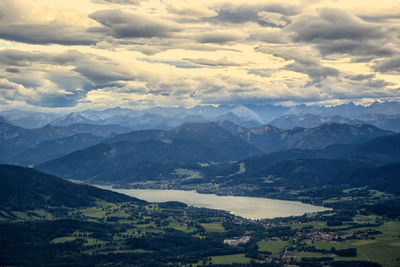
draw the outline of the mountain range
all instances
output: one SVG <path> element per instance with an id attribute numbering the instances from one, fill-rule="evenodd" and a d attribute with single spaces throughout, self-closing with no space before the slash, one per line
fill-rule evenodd
<path id="1" fill-rule="evenodd" d="M 151 179 L 167 179 L 176 168 L 197 168 L 202 164 L 212 164 L 224 162 L 243 160 L 252 156 L 264 154 L 268 152 L 294 148 L 317 149 L 336 143 L 356 143 L 391 134 L 391 132 L 385 131 L 369 125 L 352 126 L 340 124 L 333 124 L 323 125 L 312 129 L 298 128 L 294 130 L 285 131 L 268 125 L 258 128 L 247 129 L 227 121 L 216 123 L 186 123 L 172 130 L 153 130 L 135 131 L 119 135 L 103 140 L 101 144 L 95 145 L 38 165 L 37 169 L 63 177 L 96 181 L 130 181 Z"/>
<path id="2" fill-rule="evenodd" d="M 6 118 L 15 125 L 27 128 L 38 128 L 48 124 L 63 126 L 79 123 L 104 125 L 111 124 L 116 124 L 137 130 L 148 129 L 172 129 L 186 122 L 206 122 L 224 120 L 229 120 L 246 127 L 255 127 L 267 123 L 271 123 L 279 128 L 290 129 L 294 127 L 315 127 L 322 123 L 346 123 L 350 124 L 367 123 L 388 130 L 398 131 L 400 127 L 399 121 L 400 109 L 400 102 L 392 101 L 376 102 L 368 106 L 356 105 L 352 103 L 326 107 L 322 106 L 313 106 L 299 105 L 290 107 L 276 106 L 270 104 L 226 105 L 215 106 L 211 105 L 200 105 L 189 108 L 179 107 L 155 107 L 148 109 L 131 109 L 118 107 L 104 110 L 85 110 L 67 114 L 21 111 L 23 110 L 3 110 L 0 114 Z M 322 118 L 303 118 L 308 113 Z M 285 118 L 288 115 L 300 116 L 297 121 L 290 116 Z"/>
<path id="3" fill-rule="evenodd" d="M 132 130 L 129 128 L 116 125 L 101 125 L 79 124 L 74 124 L 66 127 L 58 126 L 53 126 L 48 124 L 40 128 L 28 129 L 18 126 L 13 125 L 7 120 L 1 117 L 0 120 L 0 161 L 4 162 L 13 158 L 26 150 L 38 145 L 42 142 L 63 138 L 79 134 L 90 134 L 94 136 L 105 137 L 123 133 Z M 89 144 L 82 143 L 82 146 L 90 145 L 90 141 Z M 54 150 L 55 156 L 58 152 Z"/>
<path id="4" fill-rule="evenodd" d="M 320 150 L 304 150 L 298 149 L 288 150 L 252 157 L 234 164 L 221 170 L 217 173 L 220 187 L 235 186 L 242 184 L 251 184 L 272 190 L 282 187 L 295 189 L 317 187 L 333 186 L 346 188 L 367 186 L 372 189 L 380 190 L 384 192 L 400 194 L 399 186 L 400 176 L 400 133 L 391 135 L 379 137 L 365 143 L 341 145 L 332 145 Z M 217 175 L 211 172 L 210 178 Z"/>
<path id="5" fill-rule="evenodd" d="M 400 132 L 400 115 L 391 115 L 373 114 L 365 115 L 357 119 L 351 119 L 337 115 L 329 117 L 325 117 L 308 113 L 306 114 L 297 115 L 291 114 L 282 116 L 270 122 L 270 124 L 276 127 L 283 129 L 292 129 L 297 127 L 310 128 L 316 127 L 322 124 L 331 123 L 337 123 L 354 125 L 361 124 L 369 124 L 373 125 L 382 129 L 388 130 L 396 132 Z"/>

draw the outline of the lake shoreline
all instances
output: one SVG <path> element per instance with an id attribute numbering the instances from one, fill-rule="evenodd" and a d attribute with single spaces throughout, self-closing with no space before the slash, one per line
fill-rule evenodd
<path id="1" fill-rule="evenodd" d="M 309 204 L 298 201 L 244 196 L 221 196 L 211 193 L 205 194 L 194 191 L 180 190 L 148 189 L 133 189 L 115 188 L 110 185 L 91 184 L 92 186 L 113 191 L 145 200 L 149 202 L 157 202 L 176 201 L 184 203 L 190 206 L 208 208 L 213 209 L 224 210 L 234 215 L 254 220 L 257 219 L 268 219 L 281 217 L 300 216 L 307 213 L 311 213 L 327 211 L 332 209 L 326 207 Z"/>

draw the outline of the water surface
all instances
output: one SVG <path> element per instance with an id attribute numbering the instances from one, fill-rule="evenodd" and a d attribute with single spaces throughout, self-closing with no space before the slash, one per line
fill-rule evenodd
<path id="1" fill-rule="evenodd" d="M 190 206 L 201 207 L 228 211 L 235 215 L 241 216 L 245 218 L 253 219 L 272 218 L 278 217 L 299 216 L 308 213 L 324 211 L 329 209 L 324 207 L 307 204 L 295 201 L 290 201 L 262 198 L 250 197 L 228 196 L 218 196 L 214 194 L 201 194 L 193 191 L 173 190 L 134 189 L 116 189 L 109 186 L 102 186 L 96 185 L 97 187 L 110 190 L 131 196 L 151 202 L 179 201 L 185 203 Z"/>

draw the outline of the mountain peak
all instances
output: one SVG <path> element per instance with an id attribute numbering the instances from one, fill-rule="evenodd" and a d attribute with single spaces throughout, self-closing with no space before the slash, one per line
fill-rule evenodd
<path id="1" fill-rule="evenodd" d="M 89 124 L 94 122 L 91 120 L 81 115 L 80 113 L 76 112 L 72 112 L 53 121 L 50 124 L 57 126 L 68 126 L 72 124 L 81 123 L 87 123 Z"/>

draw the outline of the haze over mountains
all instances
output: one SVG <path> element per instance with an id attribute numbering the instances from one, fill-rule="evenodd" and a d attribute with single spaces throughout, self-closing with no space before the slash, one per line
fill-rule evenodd
<path id="1" fill-rule="evenodd" d="M 155 107 L 150 109 L 138 110 L 123 108 L 114 108 L 101 111 L 97 110 L 88 110 L 66 114 L 29 112 L 17 110 L 7 110 L 0 112 L 5 118 L 15 125 L 27 128 L 37 128 L 49 124 L 57 126 L 67 126 L 78 123 L 103 125 L 116 124 L 137 130 L 146 129 L 169 129 L 177 127 L 185 122 L 200 122 L 228 120 L 246 127 L 254 127 L 269 123 L 279 128 L 290 129 L 296 127 L 312 128 L 322 123 L 334 122 L 339 123 L 357 124 L 364 123 L 371 124 L 384 129 L 395 131 L 399 130 L 400 103 L 393 101 L 386 102 L 376 102 L 368 106 L 356 105 L 352 103 L 329 107 L 300 105 L 291 107 L 268 105 L 222 105 L 216 106 L 206 105 L 189 108 L 177 107 Z"/>

